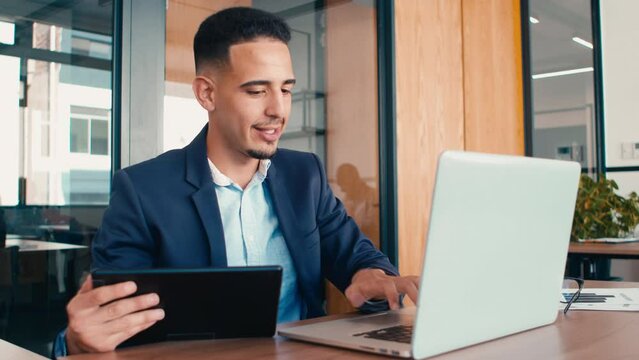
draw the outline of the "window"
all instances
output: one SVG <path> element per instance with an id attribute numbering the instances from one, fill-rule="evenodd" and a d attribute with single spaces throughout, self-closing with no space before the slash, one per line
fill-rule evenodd
<path id="1" fill-rule="evenodd" d="M 69 135 L 69 151 L 72 153 L 82 153 L 94 155 L 108 155 L 109 153 L 109 111 L 105 109 L 99 109 L 75 106 L 71 106 L 70 130 Z"/>
<path id="2" fill-rule="evenodd" d="M 90 135 L 91 133 L 91 154 L 96 155 L 108 155 L 108 122 L 105 118 L 104 120 L 98 119 L 92 119 L 91 122 Z"/>
<path id="3" fill-rule="evenodd" d="M 73 52 L 79 54 L 96 58 L 107 59 L 111 59 L 112 48 L 111 43 L 111 38 L 107 36 L 77 30 L 73 30 L 70 35 L 71 39 L 71 47 Z"/>
<path id="4" fill-rule="evenodd" d="M 530 30 L 530 60 L 532 76 L 532 108 L 533 114 L 532 155 L 536 157 L 577 161 L 581 164 L 583 171 L 591 174 L 602 170 L 597 167 L 594 84 L 591 16 L 589 0 L 577 0 L 569 3 L 560 0 L 543 1 L 529 1 L 529 11 L 532 19 L 528 25 Z"/>
<path id="5" fill-rule="evenodd" d="M 15 238 L 19 237 L 88 246 L 94 235 L 109 198 L 111 173 L 111 156 L 116 149 L 111 149 L 113 7 L 118 1 L 63 1 L 18 0 L 0 2 L 0 150 L 3 168 L 0 172 L 0 201 L 7 224 L 7 231 Z M 65 307 L 69 299 L 76 293 L 80 277 L 90 267 L 90 251 L 87 247 L 79 250 L 24 252 L 19 255 L 19 275 L 12 285 L 12 300 L 9 305 L 0 298 L 0 337 L 44 356 L 50 356 L 52 339 L 66 324 Z"/>
<path id="6" fill-rule="evenodd" d="M 87 119 L 77 118 L 71 118 L 70 147 L 70 151 L 76 153 L 88 153 L 88 123 Z"/>
<path id="7" fill-rule="evenodd" d="M 15 44 L 14 43 L 15 33 L 15 25 L 11 23 L 2 21 L 0 21 L 0 43 L 11 45 Z"/>

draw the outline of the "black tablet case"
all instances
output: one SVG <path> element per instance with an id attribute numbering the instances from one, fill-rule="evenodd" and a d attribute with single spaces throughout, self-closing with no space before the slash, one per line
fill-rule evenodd
<path id="1" fill-rule="evenodd" d="M 161 298 L 158 307 L 165 309 L 165 318 L 121 344 L 121 347 L 161 341 L 253 337 L 271 337 L 275 334 L 282 272 L 282 268 L 277 266 L 265 267 L 239 267 L 196 269 L 103 270 L 95 270 L 92 274 L 94 287 L 113 284 L 125 281 L 135 281 L 138 288 L 134 296 L 154 292 Z"/>

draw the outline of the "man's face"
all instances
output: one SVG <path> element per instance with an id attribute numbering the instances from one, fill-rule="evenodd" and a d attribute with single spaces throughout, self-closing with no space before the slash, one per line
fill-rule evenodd
<path id="1" fill-rule="evenodd" d="M 276 151 L 279 139 L 287 123 L 291 108 L 291 91 L 295 82 L 289 50 L 286 44 L 272 39 L 260 39 L 253 41 L 234 45 L 229 48 L 229 64 L 216 72 L 215 109 L 212 116 L 211 126 L 214 141 L 221 141 L 229 150 L 237 152 L 244 156 L 261 159 L 270 158 Z"/>

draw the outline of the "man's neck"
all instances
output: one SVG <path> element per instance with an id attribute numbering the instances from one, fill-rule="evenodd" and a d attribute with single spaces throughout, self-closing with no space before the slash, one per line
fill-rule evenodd
<path id="1" fill-rule="evenodd" d="M 243 189 L 247 187 L 255 174 L 259 166 L 259 160 L 229 149 L 229 148 L 219 142 L 212 140 L 210 136 L 207 136 L 207 156 L 219 171 L 232 180 L 232 181 Z"/>

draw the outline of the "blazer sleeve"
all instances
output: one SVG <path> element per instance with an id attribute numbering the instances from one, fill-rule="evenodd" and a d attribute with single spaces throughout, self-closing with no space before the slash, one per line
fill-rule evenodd
<path id="1" fill-rule="evenodd" d="M 318 157 L 313 155 L 318 167 L 320 179 L 320 190 L 317 213 L 317 218 L 321 242 L 321 260 L 322 270 L 326 278 L 330 281 L 343 293 L 350 284 L 352 276 L 359 270 L 367 268 L 375 268 L 380 269 L 391 275 L 398 275 L 398 271 L 390 262 L 386 255 L 380 252 L 373 244 L 361 231 L 353 219 L 348 215 L 344 206 L 334 195 L 328 183 L 325 171 Z"/>
<path id="2" fill-rule="evenodd" d="M 109 205 L 103 217 L 102 224 L 95 238 L 92 246 L 93 268 L 119 269 L 126 268 L 153 268 L 155 255 L 155 244 L 146 221 L 141 203 L 130 177 L 125 170 L 120 170 L 113 176 L 112 193 Z"/>

